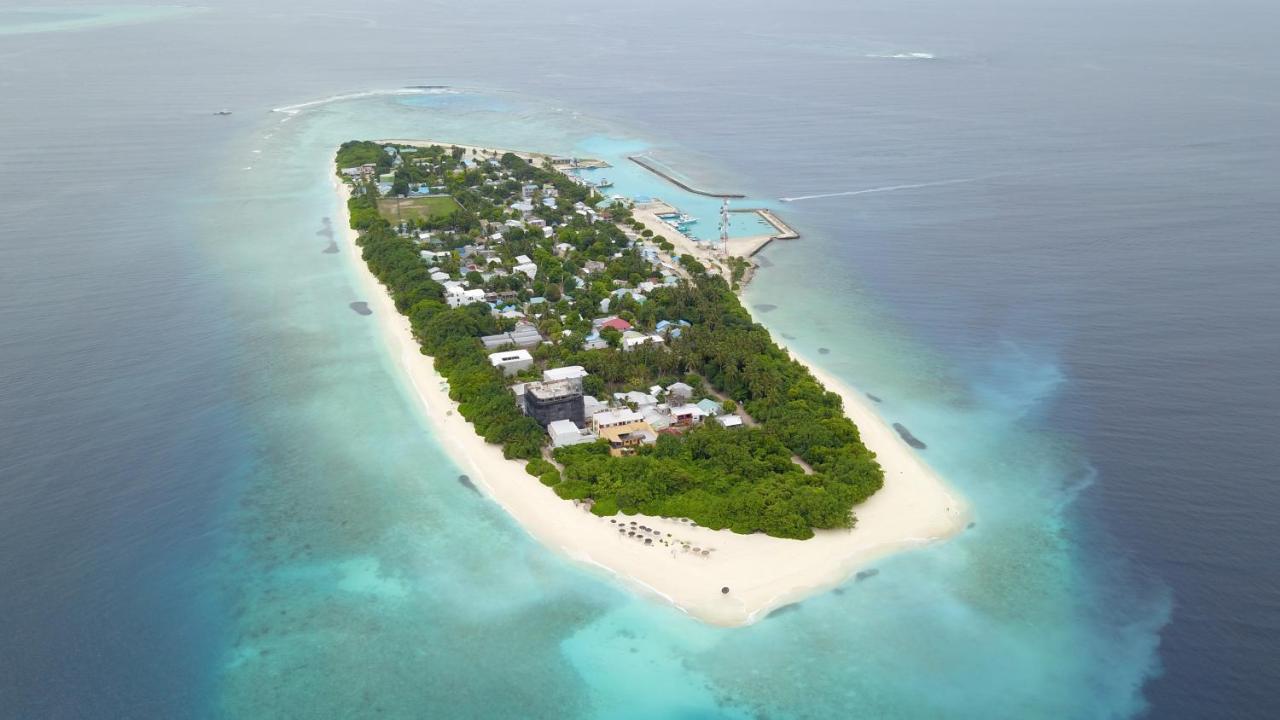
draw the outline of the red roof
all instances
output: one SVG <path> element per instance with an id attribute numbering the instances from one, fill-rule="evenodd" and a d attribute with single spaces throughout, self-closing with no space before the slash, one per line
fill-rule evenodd
<path id="1" fill-rule="evenodd" d="M 615 317 L 601 324 L 601 329 L 608 327 L 609 328 L 613 328 L 621 332 L 631 329 L 631 324 L 620 318 Z"/>

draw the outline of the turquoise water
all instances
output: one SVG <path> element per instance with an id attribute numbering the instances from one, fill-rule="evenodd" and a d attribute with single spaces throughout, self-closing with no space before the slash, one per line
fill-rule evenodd
<path id="1" fill-rule="evenodd" d="M 0 12 L 0 280 L 0 717 L 1133 717 L 1272 717 L 1278 704 L 1280 571 L 1274 557 L 1280 333 L 1277 93 L 1276 4 L 1254 0 L 1144 4 L 1104 2 L 816 2 L 800 10 L 775 3 L 610 3 L 370 3 L 210 0 L 208 12 L 125 12 L 82 1 Z M 697 186 L 771 202 L 804 238 L 768 247 L 747 297 L 758 317 L 812 359 L 881 400 L 881 411 L 929 444 L 923 454 L 973 501 L 976 525 L 951 543 L 877 563 L 876 571 L 741 630 L 709 629 L 532 543 L 507 516 L 465 486 L 418 416 L 369 318 L 349 309 L 360 297 L 349 257 L 333 253 L 329 155 L 340 140 L 381 135 L 428 137 L 619 158 L 608 173 L 626 192 L 662 196 L 701 218 L 697 231 L 714 236 L 717 201 L 686 196 L 621 157 L 642 150 Z M 434 83 L 464 91 L 382 95 L 370 91 Z M 340 95 L 288 115 L 270 109 Z"/>
<path id="2" fill-rule="evenodd" d="M 374 320 L 351 312 L 347 304 L 360 299 L 349 256 L 324 253 L 324 220 L 337 215 L 329 178 L 330 152 L 350 137 L 429 137 L 559 152 L 575 148 L 607 156 L 639 145 L 623 128 L 598 126 L 530 103 L 513 123 L 507 97 L 489 108 L 483 95 L 437 107 L 376 96 L 315 106 L 292 116 L 275 114 L 237 148 L 216 194 L 194 206 L 203 234 L 224 238 L 211 258 L 239 281 L 235 301 L 248 335 L 241 387 L 248 403 L 268 402 L 255 431 L 263 465 L 233 511 L 235 546 L 221 572 L 234 626 L 217 680 L 220 709 L 234 716 L 350 715 L 371 707 L 390 716 L 479 715 L 505 717 L 828 717 L 854 711 L 880 717 L 948 715 L 1125 716 L 1141 706 L 1139 684 L 1152 669 L 1155 633 L 1168 613 L 1161 595 L 1122 609 L 1093 593 L 1106 582 L 1107 567 L 1085 568 L 1062 528 L 1072 491 L 1060 479 L 1085 473 L 1078 455 L 1060 438 L 1019 429 L 1018 419 L 1054 390 L 1055 377 L 1031 368 L 983 399 L 948 378 L 945 363 L 884 327 L 871 303 L 851 305 L 839 320 L 860 343 L 822 341 L 827 326 L 775 309 L 760 316 L 835 373 L 865 382 L 885 399 L 884 412 L 931 441 L 930 460 L 974 500 L 977 527 L 951 543 L 881 561 L 877 575 L 803 602 L 747 629 L 712 629 L 572 564 L 533 542 L 499 509 L 456 480 L 459 471 L 431 438 L 380 342 Z M 782 292 L 821 295 L 823 287 L 799 282 L 781 247 L 748 295 L 753 303 Z M 686 204 L 678 190 L 650 185 L 643 189 Z"/>

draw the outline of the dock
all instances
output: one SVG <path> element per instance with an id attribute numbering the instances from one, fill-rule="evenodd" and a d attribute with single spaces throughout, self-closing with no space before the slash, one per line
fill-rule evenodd
<path id="1" fill-rule="evenodd" d="M 770 239 L 785 240 L 798 239 L 800 234 L 779 218 L 773 211 L 766 208 L 740 208 L 738 209 L 730 209 L 730 212 L 747 213 L 755 213 L 774 228 L 778 232 Z"/>
<path id="2" fill-rule="evenodd" d="M 730 193 L 719 193 L 701 190 L 690 186 L 659 168 L 646 159 L 639 156 L 628 156 L 628 159 L 682 189 L 692 193 L 708 197 L 734 199 L 746 198 L 744 194 Z"/>

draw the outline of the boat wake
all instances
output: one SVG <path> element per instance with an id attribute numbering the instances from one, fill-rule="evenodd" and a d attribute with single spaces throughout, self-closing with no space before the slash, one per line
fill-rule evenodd
<path id="1" fill-rule="evenodd" d="M 932 60 L 937 58 L 933 53 L 917 52 L 906 52 L 902 53 L 869 54 L 865 57 L 877 59 L 895 59 L 918 60 Z"/>
<path id="2" fill-rule="evenodd" d="M 851 196 L 876 193 L 959 184 L 977 181 L 982 178 L 975 177 L 911 184 L 907 184 L 837 192 L 778 198 L 783 202 L 791 202 L 814 199 L 834 197 Z"/>
<path id="3" fill-rule="evenodd" d="M 271 111 L 290 115 L 295 115 L 304 110 L 326 104 L 348 100 L 380 96 L 419 95 L 459 94 L 461 91 L 444 86 L 428 85 L 412 86 L 388 90 L 375 90 L 337 95 L 315 100 L 277 108 Z"/>

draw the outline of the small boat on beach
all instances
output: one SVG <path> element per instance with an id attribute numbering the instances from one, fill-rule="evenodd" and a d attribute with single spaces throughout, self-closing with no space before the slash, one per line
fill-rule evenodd
<path id="1" fill-rule="evenodd" d="M 223 109 L 212 113 L 216 116 L 228 116 L 232 114 L 231 110 Z"/>

